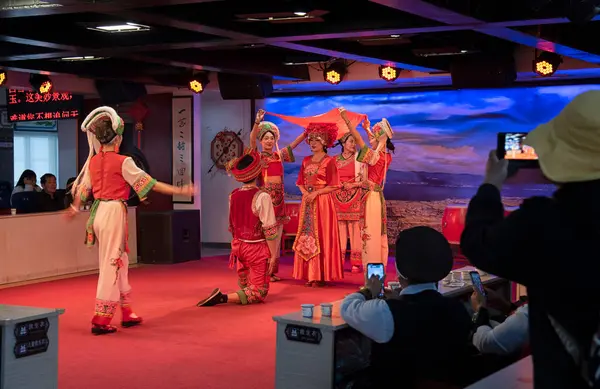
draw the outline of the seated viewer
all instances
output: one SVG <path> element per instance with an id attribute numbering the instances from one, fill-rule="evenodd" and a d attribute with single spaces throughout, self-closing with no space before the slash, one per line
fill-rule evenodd
<path id="1" fill-rule="evenodd" d="M 409 388 L 425 381 L 445 383 L 455 383 L 468 364 L 466 360 L 472 349 L 469 342 L 472 325 L 471 319 L 465 307 L 460 301 L 442 296 L 437 290 L 437 283 L 450 272 L 453 264 L 453 255 L 448 241 L 438 232 L 428 227 L 416 227 L 400 232 L 396 244 L 396 269 L 402 289 L 398 297 L 386 299 L 374 298 L 382 288 L 382 280 L 373 276 L 360 291 L 346 297 L 341 304 L 341 317 L 352 327 L 373 340 L 368 384 L 362 387 L 377 387 L 394 382 L 397 377 L 402 377 L 402 388 Z"/>

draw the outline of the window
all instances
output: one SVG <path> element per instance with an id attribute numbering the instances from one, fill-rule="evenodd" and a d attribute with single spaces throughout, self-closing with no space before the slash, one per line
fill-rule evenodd
<path id="1" fill-rule="evenodd" d="M 39 178 L 46 173 L 53 173 L 57 178 L 57 182 L 59 182 L 58 159 L 58 136 L 57 132 L 32 131 L 20 131 L 16 130 L 14 133 L 14 180 L 15 186 L 23 171 L 27 169 L 33 170 L 36 174 L 38 179 L 38 185 L 40 185 Z"/>

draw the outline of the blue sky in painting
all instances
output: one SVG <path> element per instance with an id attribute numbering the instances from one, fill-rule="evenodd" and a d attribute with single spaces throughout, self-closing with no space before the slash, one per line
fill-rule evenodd
<path id="1" fill-rule="evenodd" d="M 397 148 L 391 170 L 407 172 L 420 172 L 481 175 L 488 152 L 496 146 L 496 133 L 507 131 L 530 131 L 537 125 L 551 119 L 576 95 L 586 90 L 600 88 L 595 85 L 579 85 L 504 89 L 435 91 L 421 92 L 328 96 L 278 97 L 266 99 L 266 110 L 281 114 L 305 117 L 323 113 L 333 108 L 342 106 L 349 110 L 367 114 L 373 124 L 385 116 L 390 122 L 395 131 L 394 142 Z M 298 135 L 300 128 L 267 115 L 267 119 L 279 124 L 282 135 L 281 145 L 288 143 Z M 308 155 L 308 148 L 300 147 L 297 154 Z"/>
<path id="2" fill-rule="evenodd" d="M 600 89 L 600 85 L 579 85 L 502 89 L 433 91 L 421 92 L 328 96 L 276 97 L 266 100 L 265 109 L 271 112 L 302 117 L 314 116 L 342 106 L 351 111 L 368 114 L 372 124 L 384 117 L 389 120 L 395 132 L 393 141 L 396 147 L 384 191 L 387 200 L 422 201 L 434 201 L 450 199 L 467 199 L 472 197 L 481 183 L 488 152 L 496 148 L 497 132 L 528 132 L 557 115 L 568 102 L 578 94 L 591 89 Z M 508 182 L 503 191 L 505 197 L 523 198 L 535 195 L 549 195 L 555 187 L 540 179 L 539 171 L 523 171 Z M 298 156 L 296 164 L 286 164 L 285 187 L 287 193 L 299 194 L 295 184 L 302 156 L 310 154 L 307 146 L 303 144 L 294 152 Z M 271 120 L 279 125 L 281 133 L 280 148 L 295 139 L 302 129 L 272 116 L 267 116 L 265 120 Z M 337 147 L 330 154 L 337 154 L 341 151 Z"/>

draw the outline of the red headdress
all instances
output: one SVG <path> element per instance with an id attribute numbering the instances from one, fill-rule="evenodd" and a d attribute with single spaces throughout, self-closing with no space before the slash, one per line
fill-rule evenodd
<path id="1" fill-rule="evenodd" d="M 319 139 L 325 147 L 330 148 L 334 146 L 337 139 L 338 131 L 338 126 L 334 123 L 310 123 L 305 130 L 307 142 L 315 138 Z"/>
<path id="2" fill-rule="evenodd" d="M 226 166 L 226 170 L 232 174 L 237 181 L 242 183 L 251 181 L 257 178 L 261 174 L 262 170 L 261 158 L 259 153 L 255 149 L 253 150 L 248 149 L 243 155 L 228 162 Z M 241 159 L 246 156 L 251 156 L 253 159 L 252 163 L 243 169 L 239 169 L 238 165 Z"/>

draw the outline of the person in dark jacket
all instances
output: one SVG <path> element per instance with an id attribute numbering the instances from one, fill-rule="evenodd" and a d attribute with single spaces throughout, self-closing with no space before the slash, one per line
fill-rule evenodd
<path id="1" fill-rule="evenodd" d="M 465 307 L 459 300 L 442 296 L 437 290 L 437 283 L 452 271 L 453 255 L 449 243 L 442 234 L 428 227 L 415 227 L 399 233 L 396 243 L 396 267 L 399 281 L 402 287 L 400 294 L 394 298 L 379 299 L 374 298 L 381 289 L 383 281 L 373 275 L 358 293 L 348 295 L 340 305 L 340 314 L 349 326 L 357 330 L 372 340 L 371 359 L 368 383 L 363 382 L 359 387 L 379 388 L 386 387 L 400 376 L 402 388 L 412 388 L 427 381 L 431 383 L 460 384 L 469 378 L 463 373 L 472 367 L 467 362 L 471 352 L 469 341 L 472 326 L 471 319 Z"/>
<path id="2" fill-rule="evenodd" d="M 600 261 L 598 257 L 600 248 L 600 90 L 584 92 L 574 98 L 553 120 L 539 126 L 527 136 L 526 143 L 535 149 L 543 174 L 558 187 L 553 197 L 535 197 L 524 200 L 519 209 L 504 217 L 500 191 L 507 176 L 508 161 L 497 159 L 495 152 L 490 153 L 484 183 L 470 202 L 460 248 L 472 264 L 485 271 L 518 283 L 527 287 L 529 303 L 530 342 L 534 365 L 534 383 L 536 389 L 580 389 L 589 387 L 581 368 L 562 341 L 569 338 L 583 356 L 589 355 L 592 338 L 598 329 L 600 308 Z"/>

